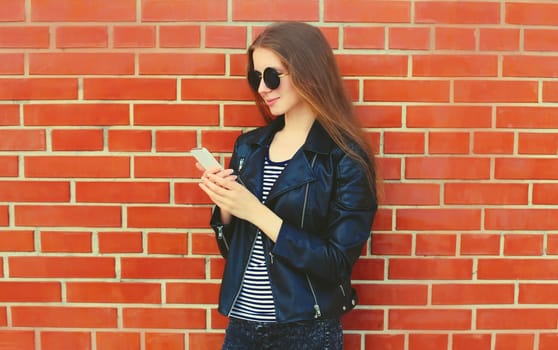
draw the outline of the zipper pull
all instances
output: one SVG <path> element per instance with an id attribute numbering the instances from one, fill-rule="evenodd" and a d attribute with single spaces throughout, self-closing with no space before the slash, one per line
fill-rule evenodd
<path id="1" fill-rule="evenodd" d="M 238 170 L 240 171 L 242 169 L 244 162 L 245 158 L 243 157 L 242 156 L 239 160 Z"/>
<path id="2" fill-rule="evenodd" d="M 272 252 L 271 251 L 269 253 L 271 265 L 272 264 L 274 263 L 274 256 Z"/>
<path id="3" fill-rule="evenodd" d="M 218 239 L 223 239 L 223 227 L 222 225 L 218 225 L 217 227 L 218 233 Z"/>
<path id="4" fill-rule="evenodd" d="M 314 318 L 316 319 L 320 317 L 321 317 L 321 313 L 320 308 L 318 304 L 314 304 L 315 313 Z"/>

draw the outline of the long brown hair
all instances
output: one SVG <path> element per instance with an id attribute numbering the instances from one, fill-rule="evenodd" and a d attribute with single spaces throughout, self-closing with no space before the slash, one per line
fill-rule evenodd
<path id="1" fill-rule="evenodd" d="M 336 144 L 352 158 L 359 162 L 366 171 L 372 190 L 376 196 L 376 175 L 374 157 L 370 146 L 355 116 L 352 103 L 341 78 L 333 52 L 325 37 L 319 29 L 311 25 L 300 22 L 280 22 L 267 27 L 254 41 L 248 50 L 248 71 L 253 69 L 253 53 L 256 48 L 264 48 L 273 51 L 281 60 L 290 75 L 293 87 L 305 102 L 309 104 L 316 114 L 317 119 Z M 256 103 L 265 120 L 269 123 L 273 118 L 263 99 L 258 93 L 254 92 Z M 365 153 L 355 151 L 349 144 L 356 143 Z"/>

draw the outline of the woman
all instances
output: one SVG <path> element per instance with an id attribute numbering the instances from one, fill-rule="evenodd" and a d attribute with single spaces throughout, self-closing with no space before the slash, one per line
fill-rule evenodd
<path id="1" fill-rule="evenodd" d="M 344 88 L 332 51 L 320 30 L 305 23 L 287 22 L 270 26 L 258 36 L 248 50 L 248 80 L 267 125 L 242 135 L 236 141 L 229 169 L 206 169 L 199 185 L 216 205 L 211 221 L 221 253 L 227 259 L 220 294 L 219 312 L 230 317 L 222 349 L 342 349 L 343 342 L 340 316 L 356 306 L 356 296 L 350 281 L 351 271 L 368 238 L 377 207 L 374 163 L 364 135 L 356 124 L 351 102 Z"/>

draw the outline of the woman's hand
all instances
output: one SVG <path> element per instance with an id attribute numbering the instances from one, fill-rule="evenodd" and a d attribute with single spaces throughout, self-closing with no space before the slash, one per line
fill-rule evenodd
<path id="1" fill-rule="evenodd" d="M 228 181 L 235 181 L 237 176 L 232 175 L 233 171 L 232 169 L 223 169 L 219 167 L 216 167 L 208 169 L 204 169 L 199 162 L 196 162 L 196 167 L 203 172 L 201 178 L 201 182 L 208 181 L 209 174 L 224 179 Z M 228 211 L 220 207 L 221 217 L 221 222 L 224 224 L 229 224 L 232 218 L 232 214 Z M 219 204 L 215 202 L 210 194 L 203 186 L 202 189 L 207 194 L 213 202 L 213 203 L 219 206 Z"/>

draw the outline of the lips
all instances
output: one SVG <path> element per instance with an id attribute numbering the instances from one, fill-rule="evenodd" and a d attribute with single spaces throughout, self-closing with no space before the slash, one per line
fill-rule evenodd
<path id="1" fill-rule="evenodd" d="M 276 98 L 268 99 L 267 98 L 266 102 L 269 107 L 270 107 L 276 103 L 279 99 L 279 97 Z"/>

